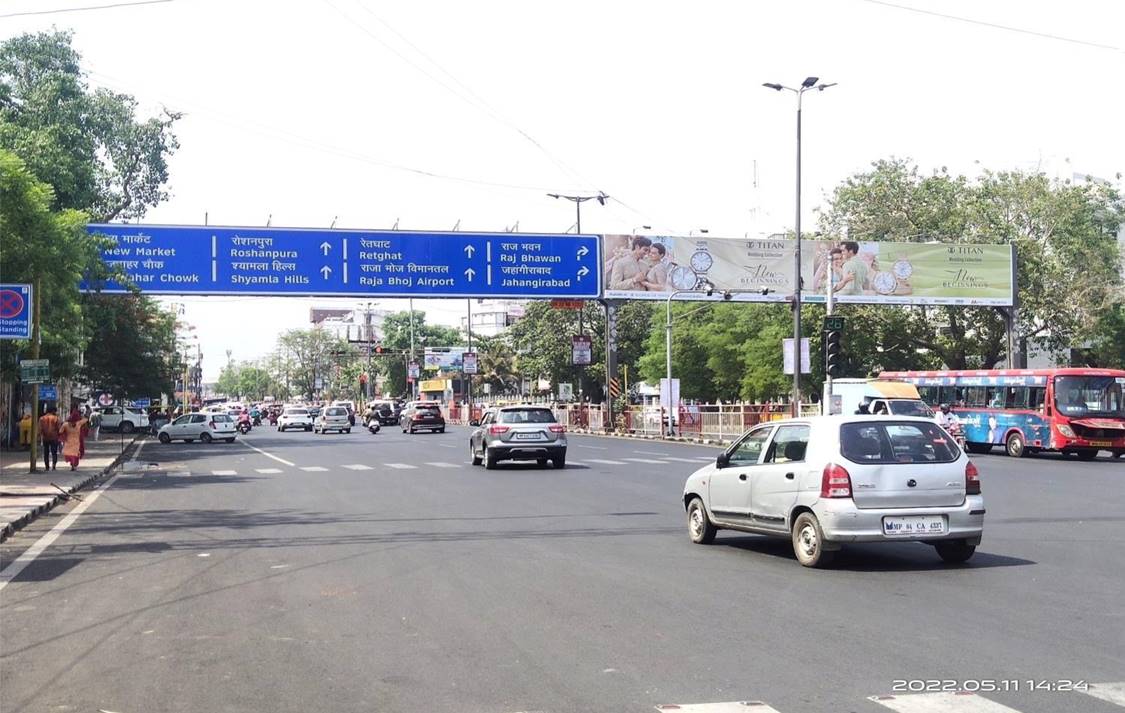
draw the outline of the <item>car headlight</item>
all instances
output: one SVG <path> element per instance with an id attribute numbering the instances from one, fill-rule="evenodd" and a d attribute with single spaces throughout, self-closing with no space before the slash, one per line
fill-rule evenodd
<path id="1" fill-rule="evenodd" d="M 1076 437 L 1075 433 L 1072 428 L 1068 425 L 1064 424 L 1059 424 L 1057 427 L 1058 431 L 1063 435 L 1068 438 L 1074 438 Z"/>

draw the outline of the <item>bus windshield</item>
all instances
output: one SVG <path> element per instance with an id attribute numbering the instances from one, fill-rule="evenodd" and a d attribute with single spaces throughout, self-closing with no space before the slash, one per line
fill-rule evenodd
<path id="1" fill-rule="evenodd" d="M 1125 399 L 1122 394 L 1125 389 L 1125 377 L 1101 376 L 1057 376 L 1055 380 L 1055 398 L 1058 411 L 1068 417 L 1100 416 L 1125 418 Z"/>

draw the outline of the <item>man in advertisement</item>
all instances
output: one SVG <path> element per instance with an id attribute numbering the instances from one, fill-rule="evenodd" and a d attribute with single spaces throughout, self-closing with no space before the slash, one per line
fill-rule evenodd
<path id="1" fill-rule="evenodd" d="M 668 292 L 668 273 L 670 265 L 670 259 L 667 255 L 667 249 L 665 245 L 655 241 L 649 248 L 649 261 L 642 264 L 642 268 L 647 265 L 652 265 L 648 270 L 643 286 L 649 291 L 658 292 Z"/>
<path id="2" fill-rule="evenodd" d="M 839 282 L 833 291 L 843 295 L 862 295 L 869 276 L 869 269 L 867 264 L 858 257 L 859 249 L 858 243 L 854 241 L 844 241 L 841 245 L 845 261 L 841 270 L 842 275 Z"/>
<path id="3" fill-rule="evenodd" d="M 642 290 L 649 268 L 644 259 L 653 242 L 647 237 L 640 236 L 633 238 L 631 252 L 614 260 L 611 272 L 609 286 L 610 290 Z"/>

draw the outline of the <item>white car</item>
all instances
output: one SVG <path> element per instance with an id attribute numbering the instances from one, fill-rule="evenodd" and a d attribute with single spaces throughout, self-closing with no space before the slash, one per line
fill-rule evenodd
<path id="1" fill-rule="evenodd" d="M 944 562 L 957 563 L 968 561 L 981 541 L 985 510 L 977 468 L 942 428 L 927 418 L 855 415 L 819 417 L 772 422 L 753 428 L 715 460 L 688 477 L 683 494 L 691 540 L 702 545 L 712 542 L 719 528 L 789 538 L 800 564 L 815 567 L 827 565 L 843 544 L 858 542 L 919 541 L 933 545 Z"/>
<path id="2" fill-rule="evenodd" d="M 278 419 L 277 424 L 278 431 L 284 431 L 295 428 L 307 431 L 313 430 L 313 422 L 308 410 L 304 408 L 290 407 L 286 407 Z"/>
<path id="3" fill-rule="evenodd" d="M 100 414 L 100 428 L 109 431 L 120 431 L 124 433 L 131 433 L 137 430 L 147 431 L 150 426 L 147 412 L 142 409 L 130 407 L 113 406 L 94 409 L 96 413 Z"/>
<path id="4" fill-rule="evenodd" d="M 324 409 L 316 419 L 314 425 L 314 432 L 324 434 L 330 430 L 334 430 L 338 432 L 350 433 L 351 427 L 348 411 L 345 407 L 339 406 L 331 406 Z"/>
<path id="5" fill-rule="evenodd" d="M 205 443 L 210 443 L 216 440 L 222 440 L 228 443 L 232 443 L 236 440 L 237 434 L 234 420 L 226 414 L 202 412 L 196 412 L 183 415 L 160 428 L 158 432 L 159 441 L 166 444 L 176 440 L 182 440 L 189 443 L 197 439 Z"/>

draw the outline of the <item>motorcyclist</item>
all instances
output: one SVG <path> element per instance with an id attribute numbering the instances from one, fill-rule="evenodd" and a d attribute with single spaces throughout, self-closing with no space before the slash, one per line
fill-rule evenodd
<path id="1" fill-rule="evenodd" d="M 935 421 L 948 432 L 953 433 L 960 430 L 961 426 L 959 418 L 951 410 L 949 404 L 941 403 L 938 412 L 935 416 Z"/>
<path id="2" fill-rule="evenodd" d="M 254 425 L 261 425 L 261 412 L 257 406 L 253 406 L 249 413 Z"/>

